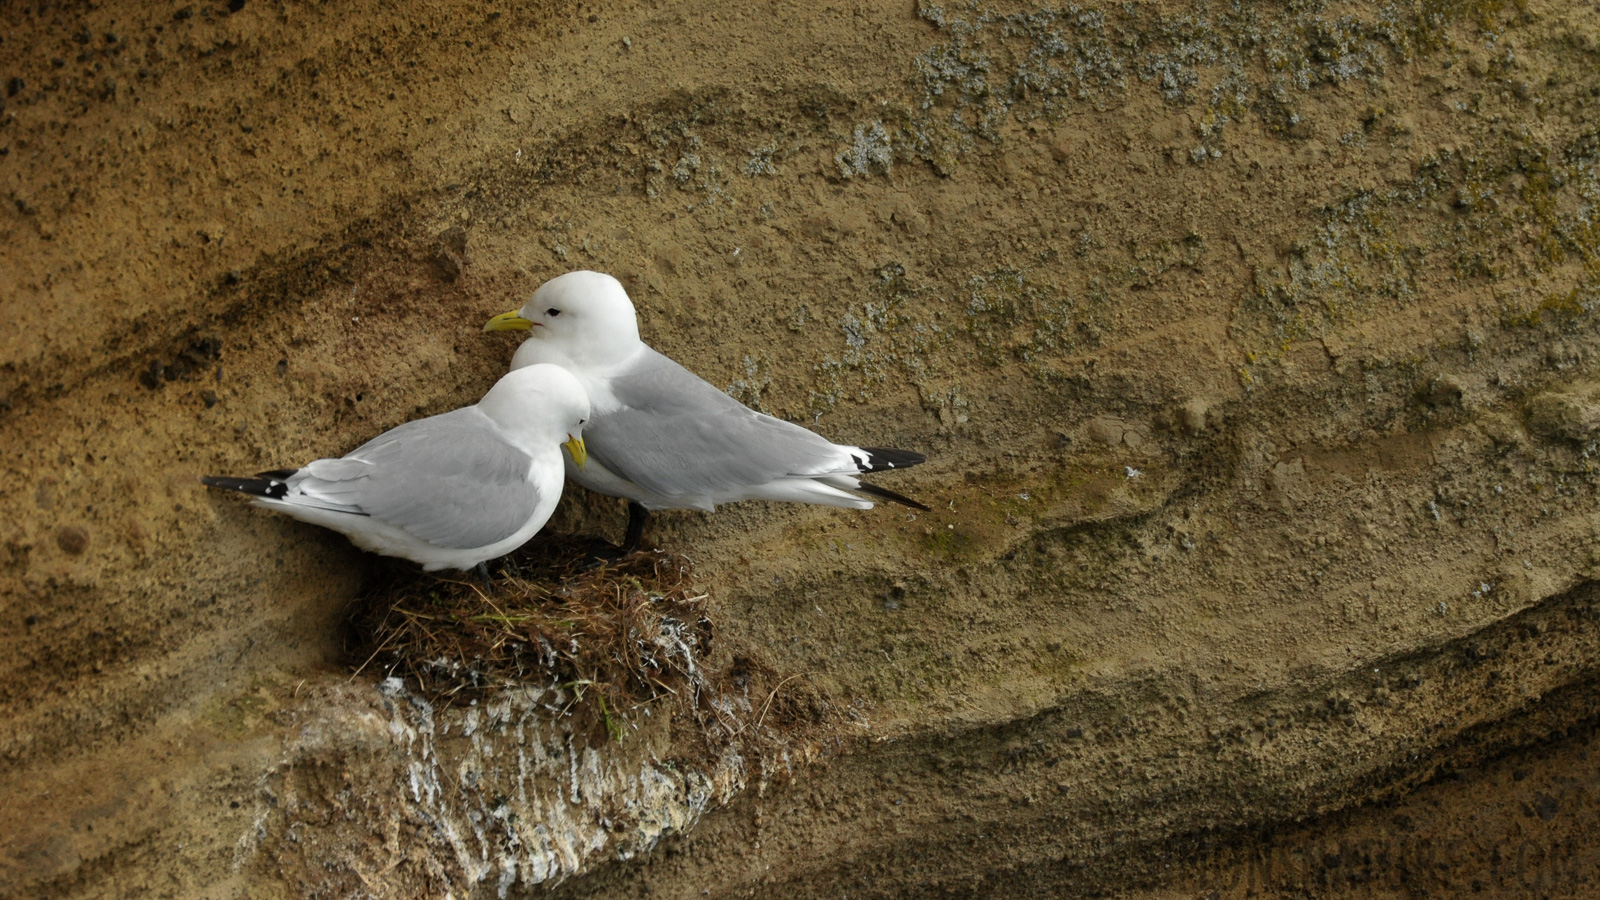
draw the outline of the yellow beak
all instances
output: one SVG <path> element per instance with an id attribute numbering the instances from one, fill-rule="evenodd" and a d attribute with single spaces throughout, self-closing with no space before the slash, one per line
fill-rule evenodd
<path id="1" fill-rule="evenodd" d="M 533 326 L 533 322 L 521 316 L 519 309 L 496 316 L 488 320 L 483 328 L 484 332 L 512 330 L 530 330 Z"/>
<path id="2" fill-rule="evenodd" d="M 586 464 L 587 456 L 586 446 L 581 436 L 573 438 L 569 436 L 569 440 L 562 445 L 567 449 L 575 463 L 579 468 L 583 468 Z"/>

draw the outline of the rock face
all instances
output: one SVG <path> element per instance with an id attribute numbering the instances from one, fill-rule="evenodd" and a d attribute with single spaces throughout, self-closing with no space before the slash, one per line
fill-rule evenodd
<path id="1" fill-rule="evenodd" d="M 24 896 L 687 896 L 1056 896 L 1067 893 L 1243 896 L 1251 890 L 1575 895 L 1592 889 L 1597 825 L 1591 766 L 1600 647 L 1595 460 L 1600 390 L 1600 13 L 1590 3 L 1401 3 L 1373 10 L 1320 5 L 729 4 L 114 3 L 21 5 L 0 45 L 0 375 L 0 494 L 0 894 Z M 612 271 L 635 296 L 646 339 L 745 402 L 843 441 L 925 450 L 931 462 L 883 481 L 935 508 L 860 512 L 753 504 L 657 517 L 651 538 L 694 558 L 721 656 L 773 672 L 772 688 L 726 705 L 726 735 L 761 728 L 775 696 L 803 687 L 828 725 L 758 762 L 733 738 L 709 747 L 635 711 L 626 740 L 582 729 L 520 687 L 474 705 L 435 703 L 351 660 L 342 623 L 378 565 L 335 537 L 202 492 L 197 475 L 273 468 L 347 450 L 388 426 L 475 400 L 509 361 L 512 345 L 478 329 L 550 276 L 576 267 Z M 574 489 L 551 528 L 620 535 L 620 508 Z"/>

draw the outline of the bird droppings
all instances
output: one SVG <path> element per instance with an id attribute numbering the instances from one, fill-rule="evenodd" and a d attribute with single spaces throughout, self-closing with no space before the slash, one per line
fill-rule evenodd
<path id="1" fill-rule="evenodd" d="M 789 778 L 795 765 L 813 758 L 836 727 L 828 699 L 798 677 L 780 677 L 752 657 L 717 647 L 705 595 L 695 593 L 689 562 L 673 553 L 638 553 L 611 564 L 591 566 L 590 542 L 551 537 L 500 562 L 493 584 L 420 577 L 398 566 L 353 609 L 351 659 L 357 683 L 370 684 L 384 723 L 376 728 L 400 749 L 400 758 L 373 766 L 395 765 L 403 772 L 401 793 L 378 790 L 386 817 L 419 825 L 418 841 L 404 853 L 405 863 L 436 895 L 488 885 L 501 898 L 513 888 L 556 884 L 604 859 L 632 859 L 746 789 Z M 267 823 L 293 834 L 297 823 L 326 801 L 314 785 L 289 781 L 283 819 Z"/>

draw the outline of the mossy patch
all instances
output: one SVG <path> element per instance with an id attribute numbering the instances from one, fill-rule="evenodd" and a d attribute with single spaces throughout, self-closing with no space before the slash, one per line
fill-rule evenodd
<path id="1" fill-rule="evenodd" d="M 1252 387 L 1295 342 L 1338 334 L 1368 318 L 1412 306 L 1440 268 L 1447 268 L 1461 287 L 1504 286 L 1500 322 L 1503 327 L 1575 329 L 1600 307 L 1600 154 L 1588 130 L 1558 147 L 1539 143 L 1525 133 L 1503 137 L 1491 150 L 1442 152 L 1423 160 L 1409 184 L 1382 191 L 1361 190 L 1326 208 L 1313 232 L 1294 242 L 1282 265 L 1257 270 L 1255 291 L 1243 307 L 1242 323 L 1254 334 L 1255 347 L 1246 356 L 1239 377 Z M 1516 297 L 1527 295 L 1525 287 L 1553 282 L 1560 287 L 1540 290 L 1531 304 Z"/>
<path id="2" fill-rule="evenodd" d="M 281 705 L 276 691 L 257 681 L 243 692 L 218 698 L 202 715 L 201 721 L 214 731 L 231 739 L 240 739 L 260 729 Z"/>

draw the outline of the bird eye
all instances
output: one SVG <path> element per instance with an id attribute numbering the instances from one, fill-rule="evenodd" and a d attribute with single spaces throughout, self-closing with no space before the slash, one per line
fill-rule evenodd
<path id="1" fill-rule="evenodd" d="M 550 308 L 546 310 L 547 316 L 554 317 L 559 316 L 561 311 L 556 308 Z"/>

